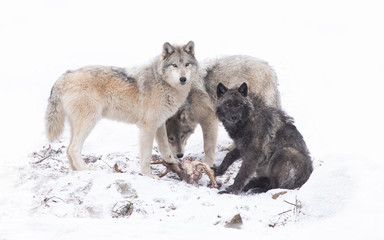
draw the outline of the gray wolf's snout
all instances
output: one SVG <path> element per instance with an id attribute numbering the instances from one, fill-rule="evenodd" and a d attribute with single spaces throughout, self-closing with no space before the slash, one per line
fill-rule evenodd
<path id="1" fill-rule="evenodd" d="M 231 119 L 234 121 L 237 121 L 238 119 L 239 118 L 235 115 L 232 115 Z"/>
<path id="2" fill-rule="evenodd" d="M 181 154 L 177 154 L 177 158 L 182 158 L 183 156 L 182 152 Z"/>
<path id="3" fill-rule="evenodd" d="M 183 76 L 184 77 L 180 77 L 180 79 L 179 79 L 181 84 L 185 85 L 184 84 L 186 83 L 187 79 L 187 78 Z"/>

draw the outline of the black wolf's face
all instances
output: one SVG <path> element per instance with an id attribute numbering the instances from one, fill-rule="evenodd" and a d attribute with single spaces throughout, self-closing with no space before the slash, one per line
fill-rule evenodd
<path id="1" fill-rule="evenodd" d="M 229 90 L 222 84 L 220 82 L 217 88 L 218 104 L 216 114 L 219 119 L 223 123 L 225 127 L 233 127 L 238 126 L 242 123 L 248 120 L 250 115 L 251 105 L 247 98 L 247 86 L 244 82 L 239 89 L 231 89 Z"/>

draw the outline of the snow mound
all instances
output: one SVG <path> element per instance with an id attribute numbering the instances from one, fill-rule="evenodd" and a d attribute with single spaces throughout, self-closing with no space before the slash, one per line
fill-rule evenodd
<path id="1" fill-rule="evenodd" d="M 113 153 L 101 155 L 84 155 L 83 157 L 92 170 L 77 172 L 70 169 L 66 156 L 66 147 L 59 142 L 51 145 L 46 145 L 37 152 L 30 154 L 29 159 L 29 165 L 21 169 L 21 184 L 28 183 L 33 194 L 30 210 L 31 216 L 53 216 L 63 218 L 94 218 L 98 219 L 113 218 L 155 219 L 166 222 L 179 222 L 201 224 L 209 226 L 226 226 L 235 215 L 240 214 L 243 222 L 242 228 L 248 228 L 255 224 L 266 227 L 277 227 L 300 221 L 309 218 L 328 217 L 336 213 L 345 203 L 348 197 L 346 186 L 352 187 L 351 178 L 348 174 L 339 174 L 341 166 L 333 166 L 333 171 L 324 166 L 317 167 L 308 182 L 299 190 L 274 189 L 266 193 L 255 195 L 218 195 L 218 189 L 207 188 L 209 178 L 200 179 L 200 186 L 196 187 L 179 180 L 175 174 L 170 174 L 159 180 L 152 179 L 141 175 L 138 158 L 127 153 Z M 240 160 L 232 165 L 225 175 L 217 178 L 222 184 L 221 189 L 231 185 L 241 164 Z M 163 170 L 161 165 L 153 165 L 153 173 L 159 175 Z M 218 163 L 225 156 L 226 152 L 218 152 L 216 156 Z M 195 158 L 203 157 L 196 154 Z M 331 197 L 330 192 L 335 193 Z M 333 182 L 342 183 L 337 185 Z"/>

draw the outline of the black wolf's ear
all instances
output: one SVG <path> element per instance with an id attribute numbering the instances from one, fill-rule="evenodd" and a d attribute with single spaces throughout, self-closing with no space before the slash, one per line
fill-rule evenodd
<path id="1" fill-rule="evenodd" d="M 192 55 L 196 54 L 195 53 L 194 49 L 195 47 L 195 46 L 193 41 L 189 41 L 183 48 L 184 51 Z"/>
<path id="2" fill-rule="evenodd" d="M 248 92 L 248 87 L 246 83 L 245 82 L 239 87 L 238 91 L 242 96 L 246 97 Z"/>
<path id="3" fill-rule="evenodd" d="M 228 89 L 221 83 L 219 83 L 217 87 L 217 97 L 220 98 L 226 93 Z"/>
<path id="4" fill-rule="evenodd" d="M 163 59 L 166 59 L 167 58 L 174 53 L 175 49 L 174 48 L 170 43 L 167 42 L 163 44 L 163 50 L 162 55 Z"/>

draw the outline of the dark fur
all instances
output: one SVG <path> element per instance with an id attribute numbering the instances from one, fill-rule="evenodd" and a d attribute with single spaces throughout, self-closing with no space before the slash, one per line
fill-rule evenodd
<path id="1" fill-rule="evenodd" d="M 126 70 L 126 69 L 118 67 L 111 67 L 111 72 L 115 74 L 116 77 L 124 80 L 128 82 L 133 82 L 137 80 L 133 77 L 128 75 L 128 74 Z"/>
<path id="2" fill-rule="evenodd" d="M 235 161 L 242 158 L 242 165 L 234 181 L 233 185 L 227 188 L 225 192 L 237 194 L 244 192 L 258 193 L 267 191 L 274 188 L 294 189 L 302 186 L 308 179 L 313 169 L 309 152 L 302 136 L 293 124 L 293 119 L 288 116 L 282 111 L 272 107 L 268 107 L 256 96 L 252 94 L 248 96 L 248 88 L 245 82 L 237 89 L 232 89 L 228 90 L 221 82 L 217 87 L 218 104 L 217 106 L 216 115 L 223 124 L 229 135 L 235 142 L 236 148 L 227 154 L 220 166 L 214 168 L 216 176 L 223 175 L 230 165 Z"/>

